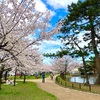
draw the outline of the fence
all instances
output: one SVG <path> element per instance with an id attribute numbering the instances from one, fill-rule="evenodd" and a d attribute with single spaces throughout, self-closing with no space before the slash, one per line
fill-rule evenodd
<path id="1" fill-rule="evenodd" d="M 86 85 L 79 83 L 74 83 L 67 81 L 65 81 L 58 76 L 57 75 L 55 82 L 60 85 L 64 87 L 67 87 L 79 90 L 83 91 L 87 91 L 91 92 L 91 85 Z"/>

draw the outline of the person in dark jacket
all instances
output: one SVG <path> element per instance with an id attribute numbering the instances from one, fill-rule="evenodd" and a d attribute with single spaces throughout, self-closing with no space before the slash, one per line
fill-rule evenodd
<path id="1" fill-rule="evenodd" d="M 44 84 L 45 80 L 45 72 L 42 72 L 42 81 Z"/>

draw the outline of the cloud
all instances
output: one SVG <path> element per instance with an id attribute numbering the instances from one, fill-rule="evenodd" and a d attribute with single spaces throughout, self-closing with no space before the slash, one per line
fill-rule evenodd
<path id="1" fill-rule="evenodd" d="M 47 3 L 55 9 L 61 9 L 59 8 L 66 9 L 67 9 L 67 6 L 71 4 L 72 2 L 76 3 L 78 0 L 47 0 Z"/>
<path id="2" fill-rule="evenodd" d="M 61 45 L 61 41 L 59 40 L 48 40 L 50 41 L 44 40 L 43 43 L 44 43 L 52 45 Z"/>
<path id="3" fill-rule="evenodd" d="M 36 4 L 35 7 L 36 10 L 40 12 L 44 12 L 48 10 L 50 11 L 52 17 L 53 16 L 56 14 L 55 12 L 50 10 L 50 8 L 49 10 L 44 2 L 41 1 L 43 0 L 34 0 Z"/>
<path id="4" fill-rule="evenodd" d="M 49 10 L 51 14 L 51 16 L 55 16 L 56 14 L 56 12 Z"/>
<path id="5" fill-rule="evenodd" d="M 44 57 L 43 62 L 45 64 L 51 65 L 52 59 L 50 58 Z"/>
<path id="6" fill-rule="evenodd" d="M 56 41 L 52 40 L 48 40 L 50 41 L 45 40 L 40 43 L 42 44 L 38 46 L 34 46 L 36 49 L 36 47 L 40 49 L 39 50 L 42 54 L 47 53 L 55 53 L 61 49 L 59 48 L 63 45 L 62 44 L 60 40 L 54 40 Z M 53 59 L 45 57 L 43 57 L 43 63 L 50 65 L 51 65 L 51 63 Z"/>
<path id="7" fill-rule="evenodd" d="M 36 6 L 35 4 L 35 9 L 40 12 L 45 12 L 47 9 L 46 5 L 40 0 L 35 0 Z"/>
<path id="8" fill-rule="evenodd" d="M 57 41 L 52 40 L 46 41 L 48 40 L 43 40 L 45 41 L 41 42 L 41 45 L 37 48 L 39 48 L 40 52 L 45 53 L 54 53 L 58 51 L 58 49 L 59 51 L 62 44 L 60 40 L 55 40 Z"/>

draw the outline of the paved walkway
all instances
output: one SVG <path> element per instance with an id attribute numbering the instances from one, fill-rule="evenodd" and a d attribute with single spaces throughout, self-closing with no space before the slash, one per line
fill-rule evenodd
<path id="1" fill-rule="evenodd" d="M 46 78 L 45 83 L 42 83 L 41 79 L 34 80 L 30 80 L 28 81 L 32 81 L 36 83 L 39 88 L 41 88 L 41 89 L 46 91 L 50 93 L 55 95 L 58 99 L 59 100 L 100 100 L 100 95 L 96 94 L 95 94 L 84 92 L 79 91 L 75 90 L 62 87 L 58 85 L 53 81 L 49 78 Z"/>

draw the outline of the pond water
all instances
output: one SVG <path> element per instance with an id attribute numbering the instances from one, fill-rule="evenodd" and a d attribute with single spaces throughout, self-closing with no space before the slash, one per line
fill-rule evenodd
<path id="1" fill-rule="evenodd" d="M 82 78 L 81 76 L 75 76 L 70 78 L 70 82 L 71 82 L 84 83 L 86 83 L 86 78 Z M 89 82 L 90 84 L 94 84 L 96 80 L 95 77 L 89 77 Z"/>

